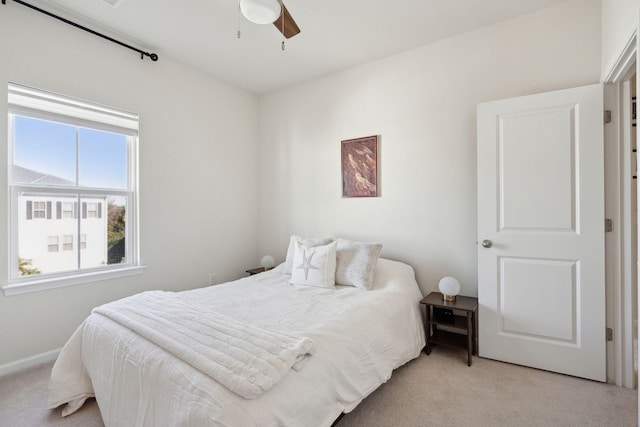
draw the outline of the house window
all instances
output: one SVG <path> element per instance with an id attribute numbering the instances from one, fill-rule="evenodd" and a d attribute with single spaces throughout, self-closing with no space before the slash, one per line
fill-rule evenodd
<path id="1" fill-rule="evenodd" d="M 32 202 L 32 213 L 31 217 L 33 218 L 42 219 L 46 218 L 46 203 L 44 202 Z M 29 211 L 27 211 L 27 219 L 30 219 Z M 26 202 L 29 203 L 29 201 Z"/>
<path id="2" fill-rule="evenodd" d="M 82 208 L 86 210 L 86 214 L 83 216 L 86 218 L 98 218 L 98 203 L 84 203 Z"/>
<path id="3" fill-rule="evenodd" d="M 48 252 L 58 252 L 59 250 L 59 240 L 58 236 L 48 236 Z"/>
<path id="4" fill-rule="evenodd" d="M 73 235 L 64 235 L 63 238 L 63 251 L 69 251 L 73 250 Z"/>
<path id="5" fill-rule="evenodd" d="M 74 218 L 74 203 L 72 202 L 61 202 L 62 218 L 68 219 L 70 218 Z"/>
<path id="6" fill-rule="evenodd" d="M 2 289 L 8 295 L 140 273 L 137 233 L 137 163 L 138 117 L 134 114 L 10 83 L 8 89 L 9 131 L 9 150 L 10 237 L 9 241 L 10 265 L 8 282 Z M 44 252 L 36 243 L 48 238 L 48 249 Z M 24 268 L 25 260 L 29 261 L 29 269 Z M 87 248 L 87 239 L 92 241 L 91 247 Z"/>

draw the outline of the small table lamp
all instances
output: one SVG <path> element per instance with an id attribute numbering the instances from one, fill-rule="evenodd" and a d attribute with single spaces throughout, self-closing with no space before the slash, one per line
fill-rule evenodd
<path id="1" fill-rule="evenodd" d="M 269 255 L 266 255 L 262 257 L 261 261 L 261 265 L 264 269 L 266 271 L 274 267 L 275 265 L 275 261 L 273 257 Z"/>
<path id="2" fill-rule="evenodd" d="M 457 279 L 450 276 L 446 276 L 441 279 L 438 286 L 440 291 L 443 295 L 443 300 L 448 301 L 456 301 L 456 296 L 460 290 L 460 284 Z"/>

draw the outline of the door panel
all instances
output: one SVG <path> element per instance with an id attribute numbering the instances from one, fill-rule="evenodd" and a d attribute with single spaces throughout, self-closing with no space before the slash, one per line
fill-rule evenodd
<path id="1" fill-rule="evenodd" d="M 572 105 L 543 110 L 524 111 L 514 114 L 503 114 L 498 119 L 498 154 L 500 158 L 498 175 L 501 192 L 500 197 L 501 208 L 500 217 L 501 229 L 557 230 L 562 229 L 573 230 L 575 211 L 575 149 L 576 139 L 573 130 L 575 126 L 575 110 Z M 546 209 L 547 205 L 553 205 L 555 209 Z M 539 126 L 539 122 L 544 122 L 546 126 Z"/>
<path id="2" fill-rule="evenodd" d="M 515 258 L 501 257 L 500 292 L 499 317 L 503 320 L 502 332 L 518 335 L 525 339 L 529 337 L 543 340 L 554 340 L 575 343 L 576 320 L 575 313 L 576 282 L 575 278 L 576 262 L 566 261 Z M 554 316 L 540 316 L 539 307 L 543 307 Z M 553 294 L 553 298 L 547 297 Z"/>
<path id="3" fill-rule="evenodd" d="M 604 170 L 602 108 L 602 86 L 596 85 L 480 104 L 478 108 L 478 241 L 491 240 L 489 247 L 478 245 L 479 346 L 480 356 L 602 381 L 606 380 L 605 347 L 604 219 Z"/>

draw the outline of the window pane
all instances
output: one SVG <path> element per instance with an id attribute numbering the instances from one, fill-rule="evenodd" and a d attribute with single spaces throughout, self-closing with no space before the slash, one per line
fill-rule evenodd
<path id="1" fill-rule="evenodd" d="M 69 251 L 73 250 L 73 235 L 64 235 L 63 238 L 63 250 L 65 251 Z"/>
<path id="2" fill-rule="evenodd" d="M 78 256 L 73 244 L 76 240 L 78 223 L 76 210 L 77 202 L 77 196 L 30 193 L 25 192 L 18 195 L 18 267 L 20 276 L 38 274 L 54 273 L 77 270 L 78 262 Z M 63 214 L 63 205 L 71 209 L 71 218 L 66 218 Z M 42 211 L 42 215 L 37 214 Z"/>
<path id="3" fill-rule="evenodd" d="M 62 202 L 61 206 L 62 208 L 62 218 L 74 218 L 74 203 L 72 202 Z"/>
<path id="4" fill-rule="evenodd" d="M 73 126 L 20 116 L 14 116 L 14 144 L 12 176 L 15 183 L 26 183 L 44 185 L 75 185 L 76 179 L 76 128 Z"/>
<path id="5" fill-rule="evenodd" d="M 80 234 L 86 235 L 86 246 L 80 255 L 80 268 L 92 268 L 106 265 L 107 261 L 107 219 L 103 212 L 106 210 L 106 197 L 85 197 L 80 199 Z"/>
<path id="6" fill-rule="evenodd" d="M 86 197 L 81 199 L 80 264 L 82 269 L 102 266 L 106 264 L 117 264 L 126 262 L 126 247 L 125 243 L 126 227 L 126 197 L 112 196 L 108 197 Z"/>
<path id="7" fill-rule="evenodd" d="M 34 201 L 33 204 L 33 218 L 40 219 L 45 219 L 46 217 L 46 203 L 42 201 Z"/>
<path id="8" fill-rule="evenodd" d="M 49 236 L 48 239 L 48 252 L 58 252 L 59 250 L 58 236 Z"/>
<path id="9" fill-rule="evenodd" d="M 86 187 L 127 189 L 127 136 L 124 135 L 84 128 L 79 128 L 79 184 Z"/>
<path id="10" fill-rule="evenodd" d="M 126 219 L 127 206 L 125 197 L 109 197 L 108 202 L 108 264 L 115 264 L 127 262 L 126 245 L 125 245 L 127 217 Z"/>

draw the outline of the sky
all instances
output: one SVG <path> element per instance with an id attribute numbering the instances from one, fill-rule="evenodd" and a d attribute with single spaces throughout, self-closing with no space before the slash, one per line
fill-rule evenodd
<path id="1" fill-rule="evenodd" d="M 78 177 L 79 186 L 118 189 L 127 189 L 127 139 L 126 135 L 79 127 L 21 116 L 14 116 L 14 164 L 26 168 L 75 182 Z M 78 166 L 76 172 L 76 151 L 78 155 Z"/>

